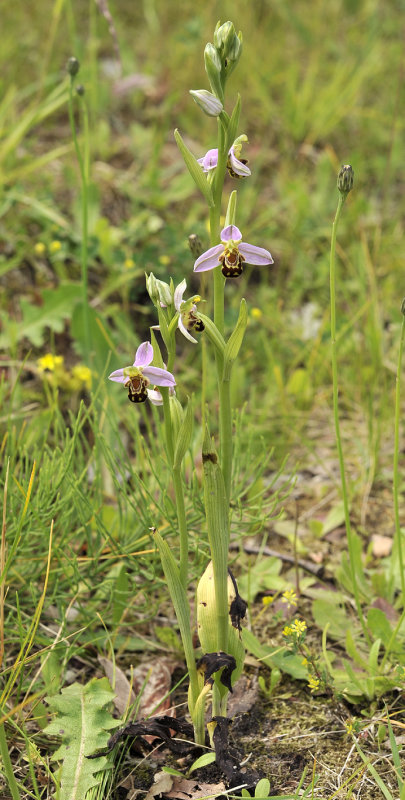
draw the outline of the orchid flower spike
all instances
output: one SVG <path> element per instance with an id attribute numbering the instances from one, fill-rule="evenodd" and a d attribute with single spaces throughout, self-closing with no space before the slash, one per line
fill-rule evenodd
<path id="1" fill-rule="evenodd" d="M 192 296 L 189 300 L 183 301 L 183 296 L 187 286 L 185 278 L 176 288 L 174 294 L 174 305 L 179 315 L 178 322 L 178 328 L 185 337 L 193 343 L 197 343 L 197 340 L 188 332 L 192 329 L 199 332 L 204 331 L 204 324 L 198 316 L 196 303 L 201 299 L 198 295 Z"/>
<path id="2" fill-rule="evenodd" d="M 246 135 L 242 134 L 234 142 L 228 153 L 227 168 L 230 175 L 235 178 L 241 178 L 250 176 L 251 172 L 247 165 L 247 160 L 240 158 L 242 147 L 242 143 L 248 141 Z M 218 161 L 218 149 L 215 148 L 208 151 L 203 158 L 198 159 L 198 162 L 202 167 L 205 174 L 217 167 Z"/>
<path id="3" fill-rule="evenodd" d="M 159 386 L 169 387 L 174 387 L 176 383 L 174 376 L 165 369 L 149 366 L 153 359 L 153 346 L 148 342 L 144 342 L 138 347 L 133 365 L 119 369 L 111 373 L 108 377 L 110 380 L 121 383 L 128 389 L 128 397 L 131 402 L 138 403 L 145 402 L 148 397 L 153 401 L 153 393 L 151 397 L 149 393 L 155 391 L 147 389 L 150 383 Z"/>
<path id="4" fill-rule="evenodd" d="M 222 244 L 214 246 L 201 255 L 195 262 L 194 267 L 194 272 L 202 272 L 214 269 L 222 264 L 222 273 L 227 278 L 235 278 L 242 274 L 244 263 L 261 266 L 265 266 L 274 263 L 273 259 L 269 251 L 251 244 L 242 242 L 242 234 L 236 225 L 229 225 L 221 231 L 221 240 Z"/>

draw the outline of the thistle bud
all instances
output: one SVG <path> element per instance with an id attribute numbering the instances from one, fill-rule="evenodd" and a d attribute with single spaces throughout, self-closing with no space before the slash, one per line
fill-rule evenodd
<path id="1" fill-rule="evenodd" d="M 203 253 L 203 246 L 199 237 L 195 234 L 191 234 L 188 238 L 189 248 L 195 260 Z"/>
<path id="2" fill-rule="evenodd" d="M 212 93 L 206 90 L 190 90 L 190 93 L 196 103 L 208 116 L 217 117 L 220 115 L 223 110 L 223 106 L 220 100 Z"/>
<path id="3" fill-rule="evenodd" d="M 75 77 L 79 71 L 80 68 L 80 64 L 78 60 L 74 57 L 70 57 L 67 62 L 66 67 L 68 73 L 71 77 Z"/>
<path id="4" fill-rule="evenodd" d="M 338 175 L 337 184 L 338 189 L 341 194 L 345 196 L 351 191 L 353 187 L 354 177 L 354 173 L 353 169 L 351 165 L 342 165 Z"/>
<path id="5" fill-rule="evenodd" d="M 210 84 L 214 94 L 222 101 L 223 99 L 223 89 L 221 79 L 222 64 L 217 50 L 212 43 L 208 43 L 205 47 L 204 54 L 205 67 Z"/>

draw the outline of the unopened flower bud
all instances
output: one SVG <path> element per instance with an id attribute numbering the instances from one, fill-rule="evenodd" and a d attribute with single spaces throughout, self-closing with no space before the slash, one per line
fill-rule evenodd
<path id="1" fill-rule="evenodd" d="M 196 260 L 203 252 L 203 246 L 199 237 L 195 234 L 191 234 L 188 238 L 189 247 L 192 254 Z"/>
<path id="2" fill-rule="evenodd" d="M 190 93 L 197 104 L 208 116 L 217 117 L 220 115 L 223 110 L 223 106 L 220 100 L 212 93 L 206 90 L 190 90 Z"/>
<path id="3" fill-rule="evenodd" d="M 166 307 L 173 303 L 173 294 L 170 286 L 166 283 L 156 278 L 152 272 L 150 275 L 145 275 L 146 279 L 146 288 L 151 299 L 155 306 Z"/>
<path id="4" fill-rule="evenodd" d="M 223 89 L 221 79 L 221 74 L 222 64 L 217 50 L 212 43 L 208 43 L 205 47 L 204 54 L 205 67 L 211 87 L 215 95 L 222 101 L 223 97 Z"/>
<path id="5" fill-rule="evenodd" d="M 353 169 L 351 165 L 342 165 L 338 175 L 337 184 L 338 189 L 340 193 L 346 196 L 353 188 L 354 177 L 354 173 Z"/>
<path id="6" fill-rule="evenodd" d="M 214 44 L 218 51 L 222 64 L 228 75 L 235 67 L 240 57 L 242 48 L 242 36 L 241 32 L 237 35 L 233 24 L 230 20 L 221 25 L 217 24 L 214 34 Z"/>
<path id="7" fill-rule="evenodd" d="M 68 73 L 71 77 L 75 77 L 79 71 L 80 67 L 80 64 L 78 60 L 74 57 L 70 57 L 68 60 L 66 67 Z"/>
<path id="8" fill-rule="evenodd" d="M 81 84 L 79 84 L 76 88 L 76 93 L 80 96 L 84 96 L 85 92 L 85 87 Z"/>

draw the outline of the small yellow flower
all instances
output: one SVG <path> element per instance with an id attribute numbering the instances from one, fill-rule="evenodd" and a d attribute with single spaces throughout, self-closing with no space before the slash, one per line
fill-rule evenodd
<path id="1" fill-rule="evenodd" d="M 308 686 L 312 692 L 316 691 L 319 687 L 320 683 L 320 680 L 314 676 L 310 676 L 308 680 Z"/>
<path id="2" fill-rule="evenodd" d="M 63 356 L 55 356 L 49 353 L 37 359 L 38 368 L 42 372 L 48 371 L 51 372 L 55 372 L 63 366 L 64 360 Z"/>
<path id="3" fill-rule="evenodd" d="M 159 263 L 163 265 L 168 265 L 170 262 L 170 257 L 166 254 L 161 254 L 163 255 L 159 256 Z"/>
<path id="4" fill-rule="evenodd" d="M 346 728 L 347 734 L 351 735 L 354 731 L 354 729 L 353 720 L 349 719 L 344 722 Z"/>
<path id="5" fill-rule="evenodd" d="M 274 602 L 274 596 L 265 596 L 262 598 L 262 602 L 263 606 L 267 606 Z"/>
<path id="6" fill-rule="evenodd" d="M 284 631 L 283 629 L 282 635 L 287 637 L 291 635 L 293 633 L 293 629 L 289 626 L 285 626 Z"/>
<path id="7" fill-rule="evenodd" d="M 301 634 L 305 632 L 307 628 L 306 622 L 302 620 L 296 619 L 295 619 L 291 627 L 293 632 L 299 634 Z"/>
<path id="8" fill-rule="evenodd" d="M 305 657 L 304 657 L 301 662 L 302 665 L 305 666 L 308 664 L 308 659 Z"/>
<path id="9" fill-rule="evenodd" d="M 72 367 L 72 379 L 79 384 L 78 389 L 80 386 L 84 386 L 89 389 L 91 388 L 92 373 L 90 369 L 85 365 L 79 364 Z"/>
<path id="10" fill-rule="evenodd" d="M 125 269 L 131 269 L 135 266 L 135 262 L 130 258 L 126 258 L 124 262 L 124 265 Z"/>
<path id="11" fill-rule="evenodd" d="M 297 597 L 295 591 L 292 589 L 288 590 L 286 590 L 282 595 L 282 601 L 287 603 L 290 606 L 297 606 Z"/>
<path id="12" fill-rule="evenodd" d="M 62 246 L 60 241 L 58 240 L 53 240 L 50 244 L 49 248 L 51 253 L 56 253 L 60 251 Z"/>
<path id="13" fill-rule="evenodd" d="M 253 319 L 260 320 L 263 315 L 263 313 L 260 308 L 254 307 L 251 310 L 251 315 Z"/>
<path id="14" fill-rule="evenodd" d="M 46 249 L 46 247 L 44 243 L 42 242 L 36 242 L 34 246 L 34 251 L 36 255 L 41 256 L 45 253 Z"/>

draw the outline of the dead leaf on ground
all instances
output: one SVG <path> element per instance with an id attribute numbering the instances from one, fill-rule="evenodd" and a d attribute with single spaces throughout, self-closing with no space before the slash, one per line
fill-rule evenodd
<path id="1" fill-rule="evenodd" d="M 177 664 L 175 660 L 165 657 L 157 657 L 153 664 L 147 663 L 142 663 L 134 670 L 132 688 L 129 680 L 121 669 L 113 664 L 110 659 L 100 656 L 99 661 L 112 686 L 115 676 L 115 687 L 116 695 L 114 699 L 114 704 L 119 713 L 123 714 L 126 708 L 133 703 L 138 695 L 142 692 L 138 709 L 137 718 L 140 719 L 152 715 L 166 714 L 174 717 L 175 711 L 171 707 L 172 703 L 170 695 L 171 681 L 172 674 Z"/>
<path id="2" fill-rule="evenodd" d="M 240 678 L 235 682 L 233 689 L 233 694 L 229 696 L 228 703 L 228 714 L 231 718 L 238 714 L 248 712 L 255 704 L 259 698 L 259 689 L 257 675 L 249 676 L 242 674 Z"/>
<path id="3" fill-rule="evenodd" d="M 166 798 L 173 798 L 173 800 L 198 800 L 198 798 L 217 797 L 225 792 L 225 786 L 223 782 L 215 784 L 201 783 L 195 780 L 192 780 L 175 776 L 173 782 L 172 789 L 166 793 Z"/>

